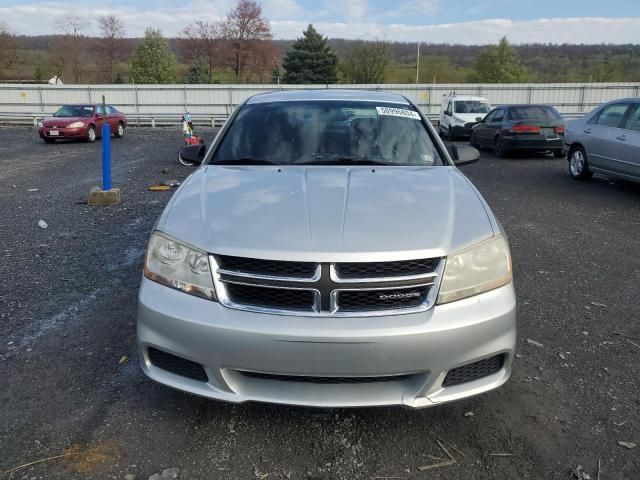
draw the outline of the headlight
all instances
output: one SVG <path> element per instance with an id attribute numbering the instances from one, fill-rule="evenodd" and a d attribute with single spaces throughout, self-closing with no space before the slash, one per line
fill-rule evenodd
<path id="1" fill-rule="evenodd" d="M 447 258 L 437 303 L 442 304 L 473 296 L 508 284 L 512 279 L 512 270 L 511 259 L 508 244 L 503 236 L 499 235 L 451 255 Z"/>
<path id="2" fill-rule="evenodd" d="M 43 128 L 43 122 L 39 121 L 37 125 L 38 125 L 38 128 Z"/>
<path id="3" fill-rule="evenodd" d="M 68 125 L 67 128 L 79 128 L 84 126 L 85 125 L 84 122 L 78 121 L 80 122 L 75 122 Z"/>
<path id="4" fill-rule="evenodd" d="M 187 293 L 216 301 L 215 291 L 207 253 L 203 252 L 155 231 L 149 242 L 146 254 L 144 270 L 145 277 L 151 280 Z"/>

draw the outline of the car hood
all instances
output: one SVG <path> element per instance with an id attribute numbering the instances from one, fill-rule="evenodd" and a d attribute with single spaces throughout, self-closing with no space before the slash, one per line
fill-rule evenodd
<path id="1" fill-rule="evenodd" d="M 47 117 L 42 120 L 43 126 L 52 126 L 65 127 L 70 124 L 79 121 L 86 122 L 88 119 L 88 117 Z"/>
<path id="2" fill-rule="evenodd" d="M 443 256 L 494 235 L 497 229 L 493 215 L 470 182 L 454 167 L 338 167 L 204 166 L 196 171 L 176 193 L 160 218 L 157 227 L 161 231 L 211 253 L 259 258 L 288 260 L 339 261 L 395 260 Z"/>

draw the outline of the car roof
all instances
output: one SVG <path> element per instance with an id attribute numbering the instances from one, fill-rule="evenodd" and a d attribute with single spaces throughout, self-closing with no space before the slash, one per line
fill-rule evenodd
<path id="1" fill-rule="evenodd" d="M 349 89 L 339 89 L 329 88 L 327 89 L 303 89 L 285 90 L 258 94 L 248 99 L 246 104 L 253 104 L 294 101 L 355 101 L 389 103 L 409 106 L 411 104 L 406 98 L 398 94 L 385 92 Z"/>
<path id="2" fill-rule="evenodd" d="M 550 108 L 554 109 L 556 108 L 552 105 L 546 104 L 503 104 L 505 105 L 500 105 L 494 108 L 506 108 L 504 109 L 523 107 L 531 107 Z"/>

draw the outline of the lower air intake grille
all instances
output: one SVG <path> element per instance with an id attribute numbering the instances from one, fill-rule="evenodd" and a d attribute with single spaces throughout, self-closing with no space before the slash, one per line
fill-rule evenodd
<path id="1" fill-rule="evenodd" d="M 350 312 L 398 309 L 417 307 L 425 302 L 430 287 L 422 287 L 382 290 L 343 290 L 338 293 L 337 305 L 340 311 Z"/>
<path id="2" fill-rule="evenodd" d="M 410 374 L 374 377 L 329 377 L 307 376 L 285 375 L 269 374 L 256 372 L 240 371 L 241 374 L 247 377 L 266 380 L 321 384 L 351 384 L 372 383 L 398 381 L 405 380 L 412 376 Z"/>
<path id="3" fill-rule="evenodd" d="M 443 383 L 443 387 L 448 387 L 458 385 L 485 377 L 500 371 L 504 362 L 504 355 L 496 355 L 496 356 L 450 370 L 447 374 Z"/>
<path id="4" fill-rule="evenodd" d="M 226 286 L 228 294 L 232 301 L 238 304 L 250 305 L 258 307 L 276 309 L 293 310 L 312 311 L 314 306 L 315 297 L 311 290 L 301 290 L 282 288 L 272 288 L 261 286 L 253 286 L 241 284 L 227 283 Z"/>
<path id="5" fill-rule="evenodd" d="M 149 359 L 154 366 L 171 373 L 199 381 L 206 382 L 209 380 L 204 369 L 201 364 L 168 353 L 151 347 L 148 350 Z"/>

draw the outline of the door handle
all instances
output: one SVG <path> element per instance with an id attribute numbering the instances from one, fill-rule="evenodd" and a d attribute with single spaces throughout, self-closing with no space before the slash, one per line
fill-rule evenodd
<path id="1" fill-rule="evenodd" d="M 626 136 L 624 135 L 619 135 L 621 136 L 617 136 L 616 139 L 620 141 L 626 141 Z"/>
<path id="2" fill-rule="evenodd" d="M 590 129 L 586 129 L 582 131 L 584 131 L 584 133 L 589 134 L 591 133 L 591 130 Z"/>

